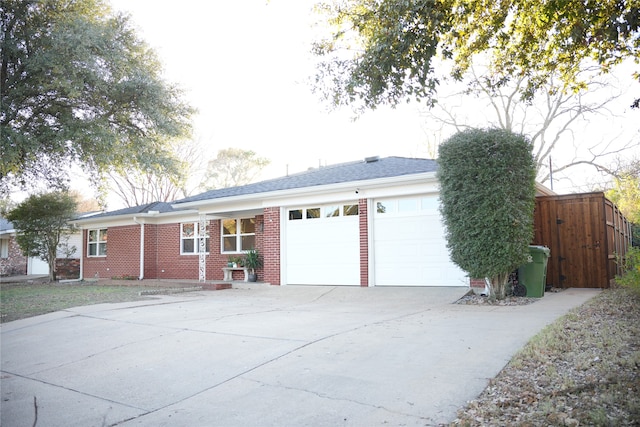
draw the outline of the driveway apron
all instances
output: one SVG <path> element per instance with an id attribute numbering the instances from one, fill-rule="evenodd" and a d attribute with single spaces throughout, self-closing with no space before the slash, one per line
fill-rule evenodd
<path id="1" fill-rule="evenodd" d="M 1 426 L 285 426 L 386 425 L 431 426 L 453 421 L 459 408 L 478 395 L 514 354 L 544 326 L 597 294 L 597 289 L 573 289 L 547 294 L 534 304 L 519 306 L 475 306 L 454 304 L 469 288 L 423 288 L 273 287 L 254 285 L 229 290 L 189 293 L 130 303 L 85 306 L 1 325 Z"/>

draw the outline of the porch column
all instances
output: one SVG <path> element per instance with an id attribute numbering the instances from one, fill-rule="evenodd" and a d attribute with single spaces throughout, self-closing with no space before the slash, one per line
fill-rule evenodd
<path id="1" fill-rule="evenodd" d="M 206 228 L 206 214 L 199 214 L 198 240 L 199 267 L 199 282 L 205 282 L 206 280 Z"/>

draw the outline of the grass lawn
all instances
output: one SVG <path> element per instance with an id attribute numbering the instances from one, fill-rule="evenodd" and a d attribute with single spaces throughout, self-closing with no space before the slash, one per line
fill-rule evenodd
<path id="1" fill-rule="evenodd" d="M 1 283 L 0 288 L 0 322 L 7 322 L 57 311 L 73 307 L 95 304 L 124 302 L 149 299 L 149 297 L 141 296 L 140 292 L 150 288 L 139 286 L 120 286 L 85 284 L 13 284 Z"/>

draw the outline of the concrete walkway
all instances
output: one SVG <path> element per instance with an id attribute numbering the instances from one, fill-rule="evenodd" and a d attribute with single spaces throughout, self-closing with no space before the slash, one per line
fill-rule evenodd
<path id="1" fill-rule="evenodd" d="M 478 395 L 511 358 L 534 334 L 563 314 L 597 294 L 598 290 L 580 289 L 548 294 L 539 301 L 528 306 L 472 306 L 451 304 L 465 293 L 465 288 L 400 288 L 274 287 L 251 285 L 229 290 L 183 294 L 139 302 L 81 307 L 1 325 L 1 418 L 2 426 L 311 426 L 436 425 L 454 420 L 457 409 Z"/>

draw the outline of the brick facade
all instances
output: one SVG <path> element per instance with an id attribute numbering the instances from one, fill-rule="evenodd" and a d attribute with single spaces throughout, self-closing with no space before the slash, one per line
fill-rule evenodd
<path id="1" fill-rule="evenodd" d="M 470 283 L 470 286 L 473 288 L 484 288 L 486 284 L 484 279 L 475 279 L 471 278 L 469 279 Z"/>
<path id="2" fill-rule="evenodd" d="M 23 254 L 14 236 L 9 236 L 8 241 L 8 249 L 6 258 L 0 258 L 0 276 L 23 275 L 27 274 L 27 259 Z"/>
<path id="3" fill-rule="evenodd" d="M 180 223 L 159 224 L 144 224 L 144 279 L 168 279 L 197 280 L 199 275 L 199 254 L 180 254 Z M 140 225 L 108 227 L 107 255 L 103 257 L 87 257 L 86 249 L 83 250 L 84 278 L 105 278 L 140 277 Z M 223 268 L 227 266 L 229 254 L 221 254 L 221 220 L 210 220 L 209 225 L 209 252 L 206 256 L 206 279 L 210 281 L 223 280 Z M 256 219 L 256 248 L 263 257 L 265 265 L 271 267 L 270 263 L 275 258 L 266 254 L 273 247 L 279 248 L 279 244 L 272 245 L 273 237 L 265 238 L 264 216 L 258 215 Z M 279 285 L 279 264 L 276 268 L 268 268 L 269 273 L 265 273 L 264 269 L 257 269 L 258 280 Z M 233 280 L 243 280 L 245 274 L 241 271 L 233 271 Z M 83 230 L 83 247 L 86 248 L 88 230 Z M 272 282 L 264 277 L 276 278 L 277 282 Z M 279 224 L 276 239 L 279 242 Z M 272 271 L 276 271 L 277 275 L 273 275 Z"/>
<path id="4" fill-rule="evenodd" d="M 264 266 L 263 269 L 263 280 L 273 285 L 280 285 L 280 264 L 281 260 L 280 255 L 280 208 L 277 207 L 264 208 L 263 223 L 262 250 Z"/>
<path id="5" fill-rule="evenodd" d="M 99 257 L 87 257 L 87 246 L 88 230 L 83 230 L 83 272 L 84 278 L 108 278 L 129 276 L 130 277 L 139 277 L 139 260 L 140 226 L 136 224 L 124 226 L 108 228 L 107 256 Z"/>
<path id="6" fill-rule="evenodd" d="M 56 261 L 56 278 L 59 280 L 67 280 L 78 279 L 80 276 L 80 259 L 76 258 L 57 258 Z"/>

